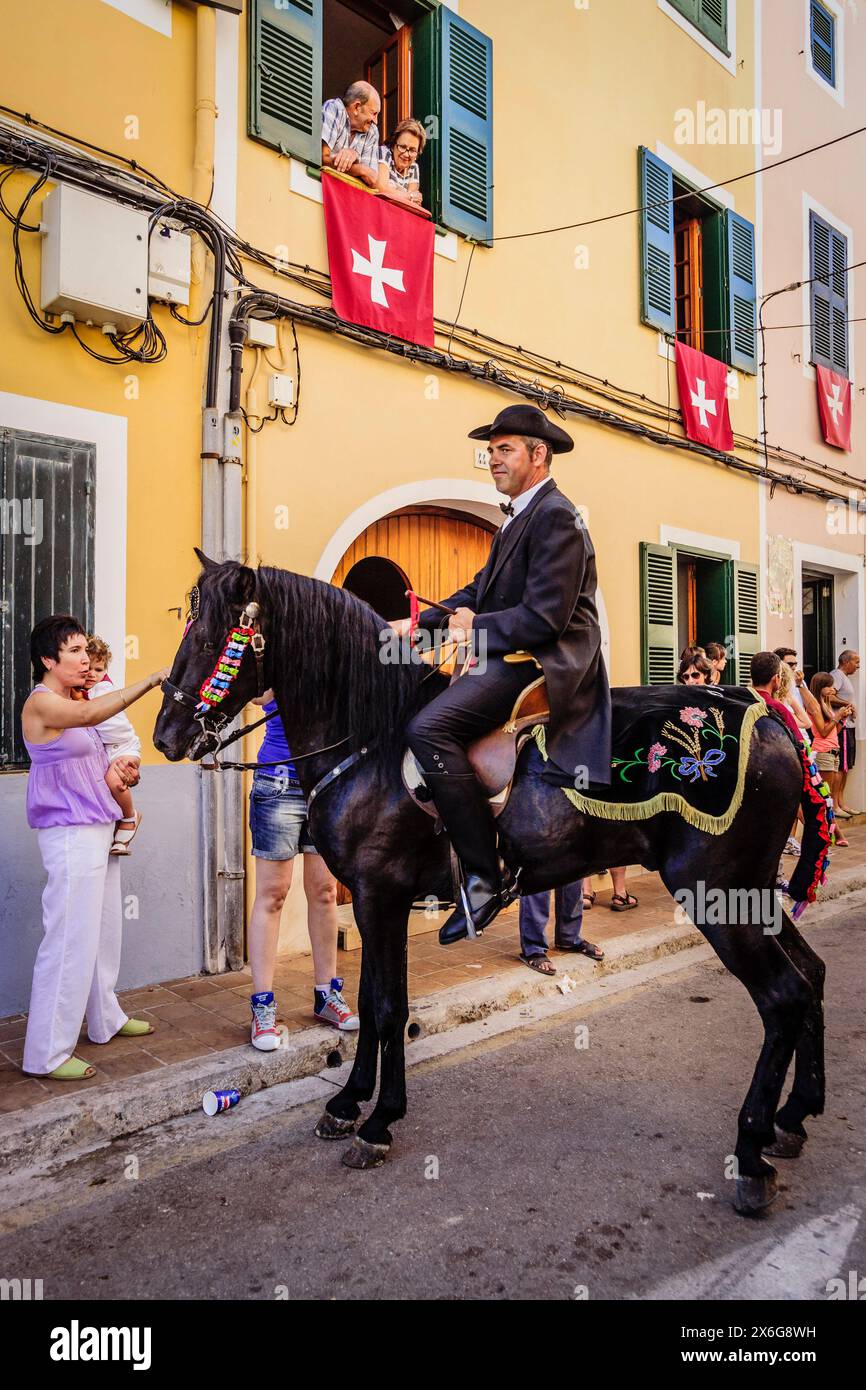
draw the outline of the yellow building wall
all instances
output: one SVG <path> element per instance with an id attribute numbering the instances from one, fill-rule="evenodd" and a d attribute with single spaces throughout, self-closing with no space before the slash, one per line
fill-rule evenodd
<path id="1" fill-rule="evenodd" d="M 125 417 L 128 423 L 127 482 L 127 682 L 133 682 L 172 660 L 183 628 L 172 608 L 182 607 L 196 567 L 192 547 L 200 538 L 200 448 L 202 385 L 207 351 L 206 335 L 176 324 L 164 306 L 154 305 L 154 317 L 168 340 L 168 357 L 160 364 L 103 365 L 90 359 L 69 333 L 50 338 L 32 322 L 15 287 L 10 224 L 0 221 L 0 283 L 4 288 L 0 313 L 0 390 Z M 136 161 L 185 196 L 191 192 L 194 135 L 195 15 L 186 5 L 173 5 L 173 34 L 170 40 L 98 0 L 43 0 L 36 43 L 31 5 L 3 7 L 2 102 L 64 132 Z M 39 298 L 41 241 L 37 235 L 21 235 L 25 274 L 36 302 Z M 147 762 L 160 761 L 149 740 L 158 700 L 149 696 L 134 713 Z M 3 186 L 6 205 L 16 209 L 34 179 L 19 171 Z M 114 352 L 98 331 L 79 328 L 84 340 L 96 350 Z M 44 191 L 31 204 L 27 221 L 37 221 Z M 137 130 L 138 139 L 126 139 L 124 132 Z"/>
<path id="2" fill-rule="evenodd" d="M 520 6 L 473 0 L 460 6 L 461 15 L 493 38 L 495 236 L 589 220 L 638 205 L 637 147 L 666 144 L 716 182 L 754 167 L 751 146 L 675 144 L 679 108 L 754 105 L 753 5 L 749 0 L 737 4 L 738 51 L 744 63 L 734 78 L 654 5 L 622 0 L 582 10 L 551 0 Z M 257 552 L 262 561 L 311 573 L 341 520 L 380 491 L 434 476 L 476 481 L 486 476 L 473 467 L 474 447 L 466 433 L 516 399 L 500 390 L 405 362 L 303 326 L 298 329 L 302 364 L 301 403 L 297 425 L 269 424 L 256 439 Z M 663 403 L 677 400 L 674 365 L 658 354 L 658 334 L 640 323 L 639 219 L 631 215 L 599 225 L 476 248 L 459 323 L 534 350 Z M 615 684 L 640 681 L 638 543 L 658 539 L 659 523 L 740 540 L 742 560 L 759 560 L 757 484 L 714 463 L 569 416 L 564 425 L 576 437 L 576 453 L 555 461 L 554 474 L 563 490 L 588 513 L 611 630 L 611 678 Z M 323 270 L 327 266 L 322 207 L 291 191 L 287 160 L 246 137 L 246 112 L 239 114 L 238 208 L 240 233 L 268 251 Z M 456 314 L 466 275 L 469 245 L 459 237 L 457 262 L 435 256 L 435 313 L 446 320 Z M 733 429 L 757 434 L 756 378 L 739 373 L 739 398 L 730 402 Z M 251 279 L 292 299 L 321 303 L 308 290 L 256 267 Z M 737 212 L 754 221 L 754 183 L 735 184 Z M 576 254 L 587 248 L 589 268 L 576 269 Z M 566 391 L 599 406 L 605 402 L 567 387 Z M 246 75 L 245 32 L 240 57 L 241 81 Z"/>

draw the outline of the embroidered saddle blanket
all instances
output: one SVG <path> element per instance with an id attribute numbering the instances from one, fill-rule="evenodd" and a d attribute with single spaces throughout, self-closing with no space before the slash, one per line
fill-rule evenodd
<path id="1" fill-rule="evenodd" d="M 765 703 L 743 687 L 707 687 L 649 686 L 612 689 L 612 743 L 611 782 L 609 786 L 580 785 L 579 777 L 561 789 L 576 808 L 594 817 L 624 821 L 647 819 L 663 811 L 674 811 L 694 827 L 718 835 L 728 829 L 741 804 L 751 736 L 756 720 L 769 712 Z M 543 728 L 534 732 L 541 755 L 546 757 Z"/>

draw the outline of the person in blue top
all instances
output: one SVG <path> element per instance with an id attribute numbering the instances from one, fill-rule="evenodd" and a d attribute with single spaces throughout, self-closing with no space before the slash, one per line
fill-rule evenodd
<path id="1" fill-rule="evenodd" d="M 336 883 L 316 849 L 309 834 L 306 804 L 279 715 L 267 723 L 250 794 L 249 820 L 252 839 L 252 854 L 256 859 L 256 890 L 249 927 L 249 953 L 253 987 L 251 1036 L 252 1046 L 265 1051 L 279 1048 L 280 1036 L 276 1023 L 276 1002 L 273 988 L 281 912 L 292 881 L 294 859 L 299 853 L 304 855 L 304 886 L 315 981 L 313 1013 L 318 1020 L 344 1031 L 356 1031 L 360 1022 L 342 995 L 343 980 L 336 976 L 337 928 Z M 277 708 L 271 689 L 255 701 L 268 715 Z"/>

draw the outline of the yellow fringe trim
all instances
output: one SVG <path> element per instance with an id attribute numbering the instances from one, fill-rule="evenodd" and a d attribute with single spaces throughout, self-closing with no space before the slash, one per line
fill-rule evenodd
<path id="1" fill-rule="evenodd" d="M 746 709 L 742 719 L 736 789 L 727 810 L 718 817 L 694 808 L 681 793 L 673 791 L 660 792 L 648 800 L 634 803 L 615 803 L 588 796 L 568 787 L 560 788 L 576 809 L 588 815 L 612 821 L 636 821 L 649 819 L 662 812 L 676 812 L 689 824 L 706 833 L 718 835 L 724 833 L 730 826 L 742 803 L 745 773 L 749 755 L 751 738 L 756 721 L 769 713 L 765 701 L 756 695 L 756 703 Z M 537 725 L 532 731 L 541 755 L 547 762 L 545 725 Z"/>

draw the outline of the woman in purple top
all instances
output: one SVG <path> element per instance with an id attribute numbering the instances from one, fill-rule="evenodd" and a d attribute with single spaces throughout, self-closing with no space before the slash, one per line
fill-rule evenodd
<path id="1" fill-rule="evenodd" d="M 145 1021 L 126 1018 L 115 993 L 120 961 L 122 923 L 119 861 L 109 855 L 118 808 L 106 782 L 108 755 L 94 726 L 124 709 L 159 684 L 168 675 L 168 668 L 128 687 L 92 700 L 77 700 L 73 693 L 83 689 L 89 668 L 86 630 L 70 615 L 55 615 L 38 623 L 31 634 L 31 656 L 35 685 L 22 710 L 23 737 L 31 762 L 27 791 L 27 823 L 36 830 L 48 881 L 42 897 L 44 934 L 35 961 L 23 1060 L 24 1072 L 64 1080 L 80 1080 L 94 1075 L 94 1069 L 72 1054 L 86 1013 L 90 1040 L 104 1044 L 117 1034 L 136 1035 L 153 1031 Z M 126 786 L 138 780 L 135 767 L 118 758 L 112 772 Z"/>

